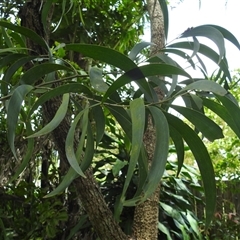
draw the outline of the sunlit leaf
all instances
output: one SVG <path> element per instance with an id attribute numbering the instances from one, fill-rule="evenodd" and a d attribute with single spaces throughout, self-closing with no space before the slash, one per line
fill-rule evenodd
<path id="1" fill-rule="evenodd" d="M 99 92 L 104 93 L 108 90 L 109 86 L 104 81 L 102 77 L 102 70 L 98 68 L 94 67 L 91 67 L 89 71 L 89 75 L 91 84 L 94 89 Z"/>

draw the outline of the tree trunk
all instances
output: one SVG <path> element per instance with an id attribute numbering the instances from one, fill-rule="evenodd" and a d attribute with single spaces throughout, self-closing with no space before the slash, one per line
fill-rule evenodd
<path id="1" fill-rule="evenodd" d="M 137 240 L 158 240 L 158 229 L 159 207 L 160 183 L 156 190 L 151 197 L 144 202 L 136 206 L 135 210 L 133 228 L 134 235 Z M 164 21 L 162 11 L 158 0 L 147 0 L 148 11 L 150 19 L 151 27 L 151 40 L 154 44 L 151 49 L 151 55 L 155 54 L 164 47 L 165 38 L 164 33 Z M 148 155 L 149 165 L 150 167 L 153 156 L 156 136 L 154 127 L 151 119 L 149 116 L 148 122 L 148 126 L 144 136 L 144 144 Z M 160 101 L 163 97 L 163 94 L 160 88 L 156 87 L 155 90 Z"/>
<path id="2" fill-rule="evenodd" d="M 124 240 L 128 239 L 114 219 L 112 213 L 108 207 L 104 199 L 99 187 L 94 178 L 90 169 L 85 172 L 86 178 L 79 177 L 74 181 L 74 185 L 78 194 L 79 199 L 88 215 L 94 229 L 97 233 L 100 239 L 105 240 Z M 48 34 L 44 30 L 41 20 L 41 11 L 38 10 L 41 8 L 41 0 L 34 0 L 26 2 L 19 14 L 21 18 L 22 26 L 26 27 L 34 31 L 44 38 L 48 43 Z M 65 153 L 65 141 L 70 125 L 70 120 L 67 116 L 58 128 L 52 133 L 55 144 L 59 153 L 60 159 L 63 164 L 65 169 L 67 169 L 69 165 Z M 61 103 L 61 98 L 50 99 L 43 107 L 43 116 L 48 123 L 54 116 Z M 27 41 L 27 47 L 32 50 L 29 54 L 47 55 L 46 51 L 29 39 Z"/>

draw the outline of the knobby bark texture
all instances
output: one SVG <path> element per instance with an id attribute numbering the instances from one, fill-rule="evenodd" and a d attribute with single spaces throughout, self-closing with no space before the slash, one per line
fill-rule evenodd
<path id="1" fill-rule="evenodd" d="M 98 185 L 93 176 L 91 169 L 90 169 L 85 172 L 86 178 L 79 177 L 73 182 L 80 201 L 88 215 L 94 229 L 101 240 L 124 240 L 129 239 L 121 229 L 116 221 L 114 220 L 113 215 L 106 203 Z M 49 32 L 46 32 L 46 28 L 44 29 L 41 18 L 41 6 L 42 0 L 34 0 L 30 1 L 27 1 L 19 13 L 21 20 L 22 27 L 26 27 L 34 31 L 42 37 L 48 42 Z M 69 167 L 65 152 L 65 141 L 70 125 L 70 118 L 66 117 L 58 128 L 52 132 L 52 136 L 59 154 L 62 167 L 63 170 Z M 43 115 L 47 123 L 53 118 L 61 103 L 61 98 L 55 98 L 47 102 L 43 107 Z M 41 55 L 47 55 L 46 50 L 29 39 L 26 42 L 28 48 L 31 49 L 28 54 Z M 51 14 L 50 12 L 48 21 L 50 24 Z M 29 64 L 27 67 L 31 67 Z"/>
<path id="2" fill-rule="evenodd" d="M 158 186 L 153 195 L 144 202 L 136 206 L 135 210 L 133 227 L 134 237 L 138 240 L 158 240 L 158 231 L 159 209 L 160 182 Z M 164 47 L 165 40 L 164 31 L 164 23 L 163 14 L 158 0 L 147 0 L 147 4 L 151 27 L 151 42 L 155 44 L 151 49 L 151 54 L 152 56 L 157 53 Z M 147 153 L 149 162 L 149 166 L 151 166 L 151 162 L 153 158 L 153 155 L 155 147 L 156 134 L 151 117 L 148 117 L 148 126 L 145 133 L 144 138 L 144 143 Z M 160 88 L 156 86 L 155 90 L 158 96 L 159 100 L 163 99 L 163 94 Z"/>

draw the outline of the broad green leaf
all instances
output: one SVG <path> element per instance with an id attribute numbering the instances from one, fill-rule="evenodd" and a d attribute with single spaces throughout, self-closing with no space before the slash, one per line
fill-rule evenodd
<path id="1" fill-rule="evenodd" d="M 227 94 L 227 91 L 222 86 L 215 82 L 208 80 L 200 80 L 189 84 L 181 90 L 175 95 L 178 95 L 183 94 L 185 92 L 190 90 L 191 91 L 196 91 L 194 90 L 201 91 L 212 92 L 219 95 L 223 96 Z"/>
<path id="2" fill-rule="evenodd" d="M 138 43 L 133 47 L 128 56 L 132 61 L 136 60 L 137 55 L 145 48 L 149 46 L 153 45 L 153 43 L 143 41 L 139 43 Z"/>
<path id="3" fill-rule="evenodd" d="M 182 136 L 185 141 L 191 150 L 197 162 L 201 175 L 202 180 L 203 182 L 206 201 L 206 228 L 208 228 L 214 215 L 216 202 L 216 189 L 215 176 L 213 166 L 210 157 L 206 148 L 204 144 L 197 134 L 188 125 L 178 118 L 168 113 L 164 113 L 168 121 L 169 125 L 173 126 Z"/>
<path id="4" fill-rule="evenodd" d="M 48 134 L 49 133 L 53 131 L 53 130 L 57 128 L 62 121 L 64 119 L 68 109 L 69 99 L 69 93 L 67 93 L 63 95 L 63 98 L 62 103 L 56 113 L 53 119 L 39 131 L 27 137 L 29 138 L 33 138 Z"/>
<path id="5" fill-rule="evenodd" d="M 43 197 L 46 198 L 52 197 L 61 193 L 72 183 L 72 181 L 78 177 L 79 177 L 78 173 L 71 167 L 70 167 L 67 173 L 64 177 L 61 183 L 51 192 L 45 196 Z"/>
<path id="6" fill-rule="evenodd" d="M 14 25 L 16 24 L 9 23 L 5 21 L 0 21 L 0 26 L 10 29 L 27 37 L 34 41 L 34 42 L 47 49 L 48 49 L 48 47 L 44 39 L 35 32 L 27 28 L 20 26 Z"/>
<path id="7" fill-rule="evenodd" d="M 235 118 L 232 114 L 232 110 L 234 113 L 235 111 L 239 112 L 239 110 L 234 105 L 230 111 L 224 106 L 218 103 L 208 99 L 204 98 L 203 101 L 204 106 L 205 106 L 215 113 L 226 122 L 229 126 L 235 133 L 240 139 L 240 125 L 238 119 L 239 118 Z"/>
<path id="8" fill-rule="evenodd" d="M 217 46 L 219 50 L 219 59 L 218 61 L 219 63 L 225 54 L 225 49 L 224 38 L 221 32 L 217 29 L 211 26 L 207 25 L 203 25 L 193 28 L 189 29 L 182 34 L 180 38 L 191 37 L 196 37 L 198 36 L 205 37 L 213 41 Z"/>
<path id="9" fill-rule="evenodd" d="M 42 105 L 50 99 L 54 98 L 55 97 L 60 96 L 66 93 L 77 93 L 81 94 L 84 93 L 90 96 L 92 96 L 92 94 L 90 90 L 85 86 L 79 83 L 72 83 L 70 84 L 65 84 L 61 86 L 57 87 L 54 88 L 47 92 L 37 99 L 37 100 L 34 104 L 29 112 L 29 116 L 40 106 Z"/>
<path id="10" fill-rule="evenodd" d="M 127 173 L 122 192 L 121 199 L 122 203 L 124 201 L 126 192 L 131 180 L 138 160 L 141 149 L 145 125 L 145 108 L 143 100 L 144 99 L 138 98 L 130 102 L 130 111 L 132 123 L 132 144 L 131 155 L 130 159 Z"/>
<path id="11" fill-rule="evenodd" d="M 185 107 L 178 106 L 174 105 L 171 105 L 171 109 L 172 108 L 181 114 L 193 124 L 209 141 L 213 141 L 216 139 L 223 138 L 224 136 L 222 132 L 222 130 L 216 123 L 206 116 L 198 111 Z"/>
<path id="12" fill-rule="evenodd" d="M 71 69 L 63 65 L 51 63 L 41 63 L 43 64 L 36 65 L 28 70 L 25 74 L 23 74 L 21 78 L 21 82 L 27 84 L 33 84 L 47 74 L 54 72 L 59 70 L 72 71 Z"/>
<path id="13" fill-rule="evenodd" d="M 80 176 L 85 177 L 84 173 L 83 172 L 79 165 L 79 161 L 78 161 L 74 150 L 75 130 L 77 126 L 78 123 L 82 117 L 85 111 L 88 111 L 88 109 L 89 108 L 85 109 L 78 114 L 72 123 L 68 133 L 67 136 L 65 146 L 66 155 L 70 165 Z M 84 124 L 86 124 L 85 122 Z"/>
<path id="14" fill-rule="evenodd" d="M 158 229 L 162 232 L 167 236 L 167 240 L 172 240 L 172 238 L 168 229 L 165 225 L 159 222 L 158 223 Z"/>
<path id="15" fill-rule="evenodd" d="M 106 100 L 110 95 L 121 87 L 133 81 L 137 84 L 138 84 L 141 89 L 144 93 L 149 95 L 145 96 L 149 98 L 152 96 L 148 94 L 149 91 L 149 87 L 147 81 L 146 83 L 145 77 L 156 76 L 161 75 L 161 76 L 182 75 L 191 78 L 189 74 L 182 69 L 171 65 L 163 64 L 159 64 L 151 63 L 153 64 L 144 65 L 125 73 L 115 81 L 114 82 L 109 88 L 105 94 L 103 100 Z"/>
<path id="16" fill-rule="evenodd" d="M 102 107 L 98 105 L 98 106 L 93 107 L 91 111 L 92 111 L 93 116 L 96 128 L 96 147 L 97 147 L 101 140 L 104 134 L 105 128 L 105 118 Z"/>
<path id="17" fill-rule="evenodd" d="M 162 10 L 164 22 L 164 27 L 165 37 L 166 41 L 167 41 L 169 26 L 169 17 L 167 3 L 169 3 L 165 0 L 158 0 L 160 4 Z"/>
<path id="18" fill-rule="evenodd" d="M 17 53 L 11 53 L 13 54 L 9 54 L 1 59 L 0 60 L 0 68 L 2 68 L 9 65 L 10 63 L 20 59 L 24 57 L 29 57 L 28 55 Z"/>
<path id="19" fill-rule="evenodd" d="M 11 32 L 9 35 L 19 44 L 21 48 L 26 48 L 26 43 L 25 45 L 24 37 L 18 33 L 16 32 Z M 27 54 L 27 51 L 26 52 Z"/>
<path id="20" fill-rule="evenodd" d="M 91 67 L 89 73 L 90 81 L 93 88 L 97 91 L 103 93 L 105 93 L 109 87 L 106 83 L 102 78 L 102 70 L 98 68 L 94 67 Z"/>
<path id="21" fill-rule="evenodd" d="M 176 175 L 178 176 L 180 172 L 183 165 L 184 160 L 184 156 L 185 152 L 184 145 L 182 137 L 178 131 L 172 126 L 170 124 L 169 128 L 170 132 L 170 136 L 172 140 L 174 143 L 176 150 L 178 162 L 178 171 Z"/>
<path id="22" fill-rule="evenodd" d="M 19 85 L 14 91 L 9 101 L 7 113 L 7 131 L 8 129 L 7 135 L 9 144 L 15 158 L 17 159 L 17 157 L 14 144 L 15 136 L 15 131 L 17 126 L 19 113 L 22 106 L 23 101 L 25 97 L 33 88 L 32 86 L 28 85 Z"/>

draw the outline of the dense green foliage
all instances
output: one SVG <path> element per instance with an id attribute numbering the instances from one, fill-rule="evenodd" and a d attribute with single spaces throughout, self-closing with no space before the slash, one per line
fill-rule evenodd
<path id="1" fill-rule="evenodd" d="M 240 137 L 239 108 L 236 97 L 228 91 L 231 78 L 225 56 L 225 38 L 240 49 L 237 39 L 228 31 L 218 26 L 206 25 L 189 29 L 183 33 L 175 43 L 167 44 L 157 55 L 151 56 L 146 55 L 146 49 L 152 44 L 143 42 L 136 44 L 143 29 L 145 6 L 143 2 L 115 1 L 101 1 L 101 5 L 94 1 L 71 1 L 71 6 L 67 9 L 65 1 L 56 1 L 56 6 L 53 14 L 49 44 L 38 34 L 19 25 L 19 19 L 15 18 L 15 23 L 10 23 L 10 16 L 16 12 L 2 14 L 6 19 L 0 21 L 1 33 L 0 69 L 1 73 L 0 88 L 0 104 L 1 150 L 0 192 L 2 200 L 0 207 L 0 225 L 2 239 L 69 239 L 86 236 L 96 239 L 95 232 L 88 219 L 88 214 L 77 200 L 77 194 L 72 182 L 77 178 L 85 177 L 85 171 L 91 167 L 110 209 L 126 234 L 131 234 L 134 205 L 150 197 L 162 178 L 163 184 L 161 202 L 162 213 L 159 220 L 159 229 L 164 235 L 182 239 L 202 239 L 194 212 L 193 202 L 202 200 L 203 194 L 206 205 L 206 216 L 201 230 L 209 226 L 213 216 L 216 198 L 215 177 L 211 158 L 205 145 L 205 139 L 212 141 L 223 137 L 223 132 L 214 119 L 205 115 L 205 110 L 210 109 Z M 64 119 L 72 120 L 67 135 L 63 141 L 68 162 L 67 171 L 60 160 L 57 148 L 50 136 L 55 129 L 60 126 Z M 147 125 L 146 116 L 152 117 L 156 133 L 155 151 L 150 170 L 143 141 L 144 132 Z M 184 59 L 194 68 L 200 67 L 203 78 L 192 78 L 174 59 L 174 54 Z M 204 188 L 199 185 L 199 176 L 194 170 L 184 166 L 184 156 L 186 148 L 191 151 L 197 163 Z M 220 67 L 216 79 L 208 80 L 202 55 L 206 56 Z M 52 121 L 48 121 L 43 113 L 44 105 L 51 99 L 58 99 L 59 106 Z M 34 55 L 26 49 L 27 38 L 46 51 L 46 55 Z M 199 42 L 198 37 L 206 37 L 216 44 L 218 52 Z M 177 163 L 167 162 L 170 149 L 175 150 Z M 155 91 L 157 85 L 163 90 L 163 99 L 159 100 Z M 44 3 L 41 16 L 46 16 L 50 11 L 49 5 Z M 171 113 L 173 108 L 191 123 L 187 125 L 183 118 Z M 177 106 L 173 100 L 183 98 L 185 106 Z M 198 189 L 200 196 L 195 196 L 188 188 Z M 43 26 L 47 29 L 47 22 L 43 20 Z M 169 171 L 164 174 L 166 167 Z M 196 59 L 200 65 L 195 64 Z"/>

